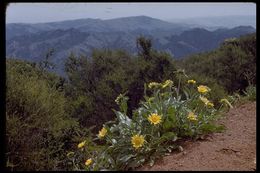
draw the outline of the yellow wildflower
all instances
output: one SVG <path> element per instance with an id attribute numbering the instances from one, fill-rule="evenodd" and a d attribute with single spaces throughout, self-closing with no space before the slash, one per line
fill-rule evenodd
<path id="1" fill-rule="evenodd" d="M 202 85 L 198 86 L 200 87 L 196 87 L 198 88 L 198 92 L 202 93 L 206 93 L 210 91 L 210 88 L 206 86 Z"/>
<path id="2" fill-rule="evenodd" d="M 171 80 L 167 80 L 163 83 L 162 88 L 165 88 L 169 86 L 171 87 L 173 85 L 173 81 Z"/>
<path id="3" fill-rule="evenodd" d="M 197 114 L 196 116 L 193 112 L 189 112 L 188 116 L 186 117 L 191 121 L 197 121 Z"/>
<path id="4" fill-rule="evenodd" d="M 210 107 L 214 107 L 214 104 L 207 99 L 206 97 L 200 96 L 201 102 L 202 100 L 205 104 L 206 105 Z"/>
<path id="5" fill-rule="evenodd" d="M 92 158 L 88 159 L 85 161 L 85 165 L 88 166 L 92 163 L 92 159 L 90 159 Z"/>
<path id="6" fill-rule="evenodd" d="M 154 88 L 162 86 L 161 85 L 161 84 L 156 82 L 152 82 L 150 83 L 149 83 L 148 87 L 150 88 Z"/>
<path id="7" fill-rule="evenodd" d="M 161 116 L 160 116 L 157 114 L 154 113 L 152 114 L 148 117 L 148 119 L 150 122 L 150 123 L 155 125 L 160 123 L 161 121 Z"/>
<path id="8" fill-rule="evenodd" d="M 107 129 L 103 127 L 99 132 L 99 133 L 98 137 L 101 138 L 102 138 L 106 135 L 107 131 Z"/>
<path id="9" fill-rule="evenodd" d="M 197 82 L 194 80 L 188 80 L 187 82 L 190 84 L 195 84 Z"/>
<path id="10" fill-rule="evenodd" d="M 87 141 L 84 141 L 78 144 L 78 148 L 81 148 L 85 146 L 86 142 Z"/>
<path id="11" fill-rule="evenodd" d="M 135 135 L 133 136 L 131 141 L 134 148 L 137 149 L 143 146 L 144 142 L 144 137 L 141 135 Z"/>

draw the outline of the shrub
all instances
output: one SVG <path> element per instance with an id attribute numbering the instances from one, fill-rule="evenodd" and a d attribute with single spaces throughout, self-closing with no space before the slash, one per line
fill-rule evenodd
<path id="1" fill-rule="evenodd" d="M 191 56 L 184 59 L 178 61 L 178 65 L 182 68 L 186 69 L 188 75 L 196 74 L 200 76 L 206 76 L 215 79 L 218 84 L 225 88 L 225 89 L 230 95 L 236 92 L 240 92 L 240 94 L 250 85 L 256 85 L 256 37 L 255 33 L 253 33 L 228 42 L 221 44 L 219 48 L 215 50 L 210 52 L 191 55 Z"/>
<path id="2" fill-rule="evenodd" d="M 10 59 L 6 63 L 7 76 L 6 81 L 6 125 L 7 147 L 7 151 L 6 155 L 7 159 L 7 168 L 14 170 L 58 170 L 62 169 L 66 159 L 66 150 L 69 149 L 74 137 L 80 136 L 78 123 L 73 119 L 69 118 L 64 111 L 65 103 L 65 99 L 62 92 L 58 91 L 53 83 L 47 80 L 42 74 L 43 72 L 38 69 L 30 63 L 22 61 Z M 86 132 L 84 135 L 88 135 Z M 47 72 L 45 75 L 48 76 Z"/>
<path id="3" fill-rule="evenodd" d="M 132 118 L 127 117 L 127 97 L 121 94 L 116 100 L 120 107 L 120 111 L 114 110 L 117 118 L 104 124 L 96 140 L 104 142 L 104 149 L 94 153 L 90 153 L 85 157 L 86 165 L 83 161 L 79 170 L 83 169 L 90 170 L 126 170 L 133 169 L 147 162 L 153 165 L 154 161 L 169 152 L 178 147 L 176 141 L 182 138 L 191 138 L 196 139 L 201 136 L 213 132 L 218 132 L 224 130 L 223 126 L 216 124 L 216 120 L 221 117 L 221 110 L 215 108 L 208 94 L 215 91 L 206 86 L 198 85 L 191 81 L 181 88 L 176 87 L 170 79 L 162 83 L 153 82 L 144 88 L 151 90 L 153 94 L 150 96 L 144 95 L 145 100 L 140 103 L 140 107 L 135 110 Z M 182 97 L 181 93 L 187 93 Z M 223 102 L 221 106 L 226 106 Z M 74 156 L 76 158 L 81 156 Z"/>
<path id="4" fill-rule="evenodd" d="M 251 85 L 247 87 L 246 90 L 245 92 L 244 90 L 245 98 L 246 99 L 250 101 L 256 101 L 256 86 Z"/>

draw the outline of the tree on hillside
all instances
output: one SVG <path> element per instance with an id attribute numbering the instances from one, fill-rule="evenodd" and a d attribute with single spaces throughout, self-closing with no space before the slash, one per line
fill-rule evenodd
<path id="1" fill-rule="evenodd" d="M 39 65 L 38 65 L 41 70 L 53 70 L 55 68 L 55 64 L 51 62 L 51 59 L 49 59 L 53 56 L 54 52 L 54 49 L 52 48 L 48 50 L 43 60 L 39 62 Z"/>
<path id="2" fill-rule="evenodd" d="M 68 85 L 66 90 L 66 94 L 71 101 L 70 111 L 72 116 L 78 118 L 82 124 L 86 126 L 96 124 L 94 125 L 101 126 L 106 121 L 115 118 L 112 109 L 118 109 L 118 105 L 114 102 L 119 94 L 127 92 L 127 96 L 129 97 L 128 104 L 128 112 L 129 116 L 133 116 L 131 110 L 137 108 L 140 101 L 143 97 L 144 85 L 145 82 L 157 81 L 159 82 L 172 77 L 171 74 L 175 69 L 173 61 L 170 55 L 162 52 L 158 52 L 152 49 L 152 45 L 151 40 L 142 37 L 137 39 L 137 45 L 139 48 L 139 53 L 138 57 L 132 56 L 125 52 L 120 50 L 94 50 L 91 57 L 88 58 L 83 56 L 79 57 L 75 57 L 72 53 L 66 62 L 65 67 L 68 77 Z"/>
<path id="3" fill-rule="evenodd" d="M 255 34 L 250 34 L 237 39 L 233 39 L 225 42 L 219 48 L 215 50 L 210 52 L 193 55 L 185 59 L 180 61 L 179 64 L 182 68 L 186 69 L 188 74 L 206 75 L 206 76 L 214 79 L 230 93 L 237 92 L 237 91 L 241 92 L 247 88 L 247 86 L 256 84 L 256 38 Z"/>

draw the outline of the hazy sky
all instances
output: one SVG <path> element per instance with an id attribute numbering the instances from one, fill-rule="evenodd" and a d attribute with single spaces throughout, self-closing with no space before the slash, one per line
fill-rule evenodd
<path id="1" fill-rule="evenodd" d="M 203 17 L 214 16 L 237 15 L 256 15 L 256 4 L 252 3 L 11 3 L 7 6 L 6 17 L 6 23 L 31 23 L 48 22 L 84 18 L 92 18 L 109 19 L 113 18 L 122 17 L 144 15 L 164 20 L 178 18 Z"/>

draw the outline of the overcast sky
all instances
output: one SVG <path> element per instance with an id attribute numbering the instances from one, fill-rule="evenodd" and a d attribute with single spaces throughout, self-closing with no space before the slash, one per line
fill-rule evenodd
<path id="1" fill-rule="evenodd" d="M 67 20 L 85 18 L 91 18 L 108 19 L 122 17 L 144 15 L 164 20 L 179 18 L 202 17 L 218 16 L 235 15 L 256 15 L 256 4 L 252 3 L 11 3 L 7 6 L 6 17 L 6 23 L 30 23 L 49 22 Z"/>

